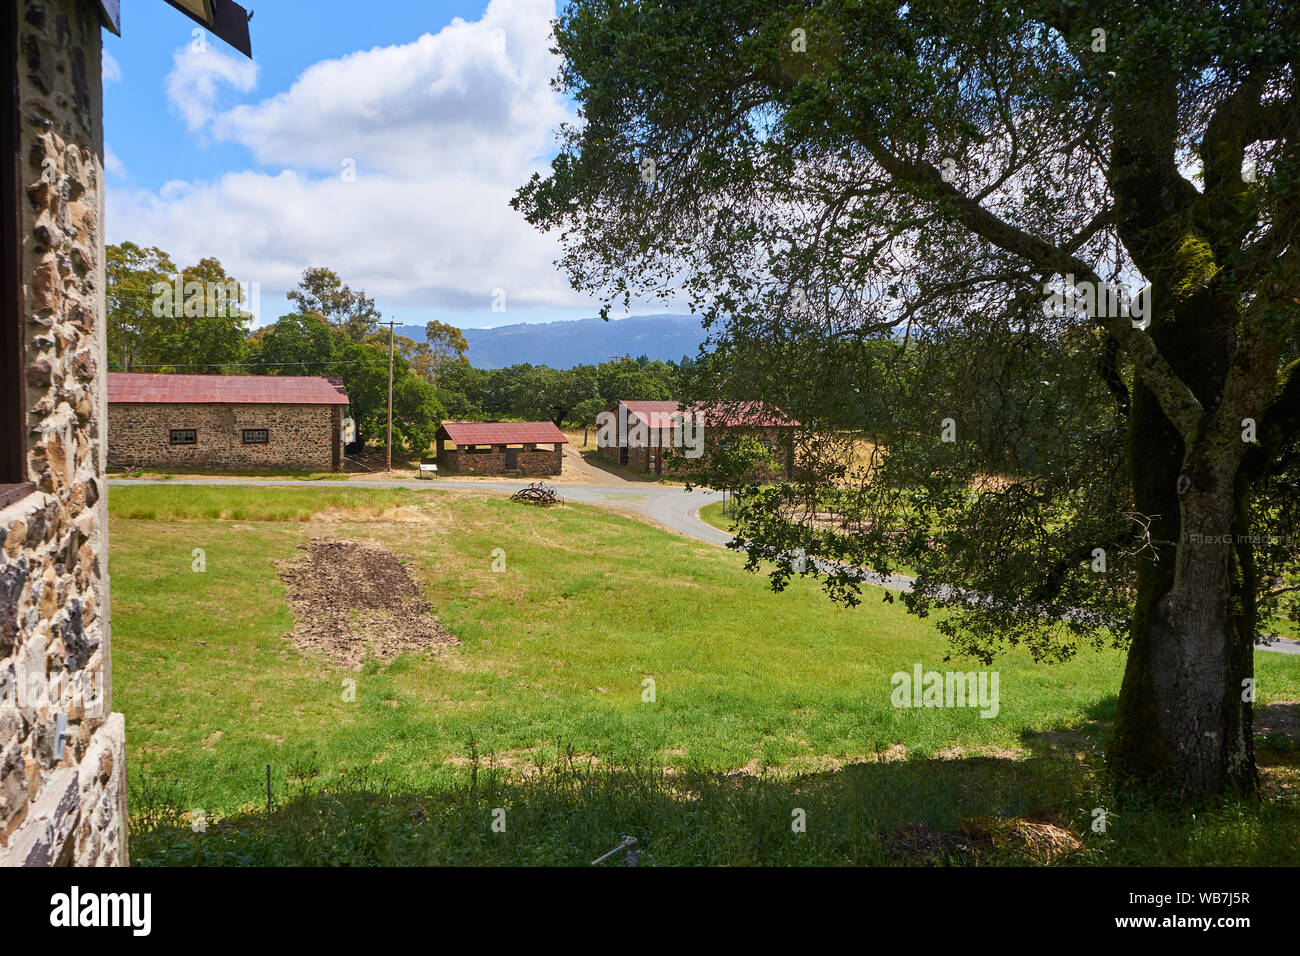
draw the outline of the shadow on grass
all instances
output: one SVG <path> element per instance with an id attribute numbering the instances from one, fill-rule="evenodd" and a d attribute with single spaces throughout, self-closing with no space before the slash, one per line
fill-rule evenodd
<path id="1" fill-rule="evenodd" d="M 1225 799 L 1210 805 L 1106 812 L 1106 831 L 1095 831 L 1096 810 L 1110 805 L 1089 746 L 1076 750 L 1054 745 L 1022 759 L 991 757 L 870 761 L 801 776 L 730 774 L 641 766 L 609 766 L 568 753 L 556 763 L 507 772 L 475 754 L 450 786 L 422 793 L 394 787 L 363 769 L 346 790 L 314 787 L 311 768 L 294 768 L 286 799 L 277 805 L 206 821 L 206 832 L 195 832 L 194 815 L 148 774 L 138 774 L 131 795 L 131 852 L 134 865 L 586 865 L 630 836 L 637 838 L 641 865 L 1293 865 L 1300 863 L 1300 794 L 1251 802 Z M 623 865 L 623 852 L 604 865 Z"/>
<path id="2" fill-rule="evenodd" d="M 1036 756 L 1088 754 L 1090 758 L 1101 759 L 1108 741 L 1118 702 L 1117 695 L 1111 694 L 1096 701 L 1085 710 L 1086 721 L 1072 726 L 1064 724 L 1042 731 L 1025 731 L 1020 734 L 1021 744 Z"/>

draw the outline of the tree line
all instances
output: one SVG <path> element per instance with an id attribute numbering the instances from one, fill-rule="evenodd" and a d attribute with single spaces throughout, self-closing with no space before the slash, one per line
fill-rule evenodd
<path id="1" fill-rule="evenodd" d="M 216 258 L 204 258 L 188 268 L 178 268 L 166 251 L 125 242 L 107 249 L 106 303 L 109 370 L 203 374 L 317 375 L 341 377 L 348 392 L 359 445 L 384 438 L 386 432 L 389 334 L 372 297 L 347 285 L 335 271 L 322 267 L 306 268 L 297 286 L 286 294 L 293 310 L 256 329 L 247 307 L 251 290 L 228 273 Z M 467 359 L 468 346 L 460 329 L 442 322 L 427 322 L 425 342 L 399 335 L 393 337 L 393 435 L 396 448 L 418 454 L 428 449 L 442 420 L 496 419 L 550 420 L 559 425 L 591 425 L 597 414 L 621 399 L 670 400 L 678 397 L 684 374 L 695 364 L 687 357 L 680 363 L 627 357 L 565 369 L 521 364 L 494 370 L 473 368 Z"/>

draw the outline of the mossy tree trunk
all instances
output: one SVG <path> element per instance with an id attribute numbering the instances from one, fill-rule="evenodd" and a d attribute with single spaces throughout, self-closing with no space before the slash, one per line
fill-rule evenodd
<path id="1" fill-rule="evenodd" d="M 1216 463 L 1193 451 L 1184 466 L 1181 443 L 1146 388 L 1139 388 L 1133 411 L 1130 444 L 1137 510 L 1150 521 L 1151 538 L 1139 570 L 1139 586 L 1128 656 L 1109 755 L 1110 768 L 1120 790 L 1221 793 L 1229 788 L 1252 794 L 1256 789 L 1250 684 L 1253 679 L 1256 586 L 1251 549 L 1246 544 L 1245 482 L 1228 452 Z"/>
<path id="2" fill-rule="evenodd" d="M 1111 178 L 1120 235 L 1152 285 L 1150 337 L 1178 381 L 1190 391 L 1180 410 L 1175 391 L 1138 377 L 1129 419 L 1129 451 L 1136 511 L 1149 530 L 1140 565 L 1129 652 L 1109 754 L 1110 769 L 1120 791 L 1220 793 L 1232 789 L 1253 794 L 1257 788 L 1252 729 L 1256 578 L 1248 536 L 1250 480 L 1244 465 L 1249 444 L 1244 420 L 1260 415 L 1272 397 L 1277 347 L 1267 334 L 1254 334 L 1239 298 L 1222 288 L 1223 253 L 1238 246 L 1240 224 L 1231 213 L 1244 187 L 1239 174 L 1242 133 L 1227 121 L 1212 124 L 1206 134 L 1207 194 L 1198 194 L 1176 171 L 1177 92 L 1174 83 L 1152 75 L 1150 100 L 1116 110 Z"/>

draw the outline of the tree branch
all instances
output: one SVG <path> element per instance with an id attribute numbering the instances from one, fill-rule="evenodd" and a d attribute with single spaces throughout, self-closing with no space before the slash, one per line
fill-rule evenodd
<path id="1" fill-rule="evenodd" d="M 858 138 L 880 166 L 902 185 L 909 186 L 924 197 L 948 201 L 955 210 L 958 221 L 980 237 L 1007 252 L 1020 256 L 1047 274 L 1071 275 L 1091 282 L 1100 290 L 1105 284 L 1090 264 L 1072 253 L 1004 221 L 944 180 L 939 170 L 931 164 L 903 159 L 893 153 L 872 135 L 860 130 Z M 1116 341 L 1129 357 L 1144 382 L 1159 402 L 1163 412 L 1189 445 L 1195 439 L 1204 411 L 1202 404 L 1189 387 L 1175 372 L 1148 335 L 1133 326 L 1128 315 L 1093 317 Z"/>

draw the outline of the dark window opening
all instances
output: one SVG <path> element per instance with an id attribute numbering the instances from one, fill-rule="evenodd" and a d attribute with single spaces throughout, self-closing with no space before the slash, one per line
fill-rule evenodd
<path id="1" fill-rule="evenodd" d="M 4 161 L 0 165 L 0 508 L 34 491 L 36 486 L 28 480 L 26 448 L 27 433 L 24 388 L 24 304 L 20 280 L 22 227 L 20 202 L 19 113 L 17 101 L 17 18 L 12 9 L 6 9 L 0 20 L 0 151 Z"/>
<path id="2" fill-rule="evenodd" d="M 195 429 L 174 429 L 170 431 L 170 444 L 175 445 L 193 445 L 197 443 L 197 435 Z"/>
<path id="3" fill-rule="evenodd" d="M 267 429 L 243 429 L 243 444 L 265 444 L 269 442 L 269 433 Z"/>

